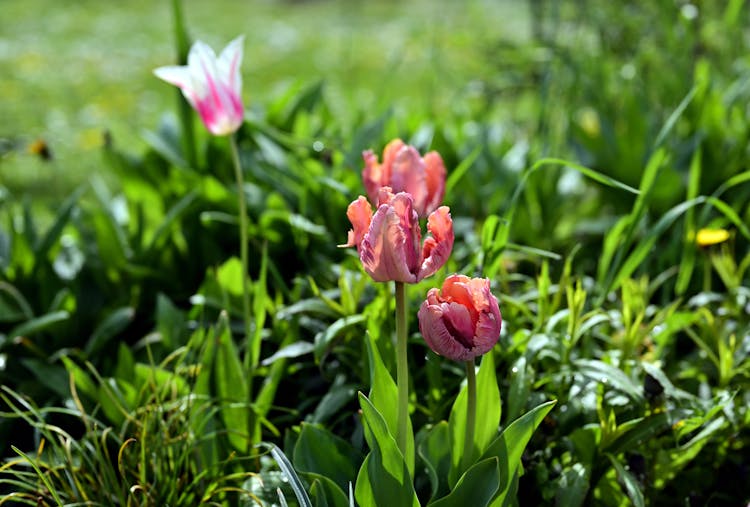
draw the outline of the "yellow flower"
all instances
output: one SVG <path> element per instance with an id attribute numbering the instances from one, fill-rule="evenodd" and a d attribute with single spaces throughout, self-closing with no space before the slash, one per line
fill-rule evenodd
<path id="1" fill-rule="evenodd" d="M 714 229 L 704 228 L 699 230 L 696 236 L 696 244 L 701 247 L 706 247 L 724 242 L 730 238 L 730 233 L 725 229 Z"/>

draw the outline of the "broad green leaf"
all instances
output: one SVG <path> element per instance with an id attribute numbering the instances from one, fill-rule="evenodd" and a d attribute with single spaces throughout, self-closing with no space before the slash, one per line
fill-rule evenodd
<path id="1" fill-rule="evenodd" d="M 497 457 L 491 457 L 474 464 L 460 479 L 449 495 L 429 504 L 432 507 L 487 507 L 498 490 L 500 478 L 499 461 Z"/>
<path id="2" fill-rule="evenodd" d="M 620 369 L 611 365 L 598 360 L 592 360 L 581 359 L 574 361 L 579 373 L 597 382 L 603 382 L 627 395 L 634 401 L 641 402 L 643 397 L 639 386 L 633 381 Z"/>
<path id="3" fill-rule="evenodd" d="M 249 395 L 247 381 L 238 352 L 231 335 L 227 314 L 223 311 L 217 324 L 215 361 L 213 370 L 216 393 L 221 401 L 220 414 L 227 430 L 228 439 L 234 448 L 243 453 L 247 452 L 250 436 L 248 436 L 250 416 Z"/>
<path id="4" fill-rule="evenodd" d="M 198 195 L 197 190 L 192 190 L 183 197 L 169 209 L 163 220 L 158 226 L 155 231 L 145 250 L 149 254 L 155 252 L 162 245 L 165 238 L 179 220 L 182 215 L 189 209 L 191 205 Z"/>
<path id="5" fill-rule="evenodd" d="M 356 326 L 368 320 L 364 314 L 358 314 L 340 318 L 333 323 L 323 332 L 317 334 L 315 338 L 315 357 L 317 362 L 322 358 L 332 345 L 333 340 L 342 332 L 346 329 Z"/>
<path id="6" fill-rule="evenodd" d="M 477 377 L 477 389 L 476 398 L 477 413 L 475 419 L 474 443 L 473 454 L 469 463 L 474 463 L 498 434 L 501 415 L 501 403 L 499 389 L 497 383 L 493 354 L 489 352 L 483 356 Z M 465 384 L 453 405 L 449 419 L 449 432 L 451 443 L 451 470 L 449 476 L 449 484 L 453 488 L 463 471 L 461 467 L 464 452 L 464 441 L 466 430 L 467 404 L 467 388 Z"/>
<path id="7" fill-rule="evenodd" d="M 243 287 L 242 282 L 243 274 L 243 270 L 241 262 L 237 257 L 231 257 L 218 268 L 216 272 L 216 278 L 221 288 L 229 294 L 238 297 L 242 295 Z"/>
<path id="8" fill-rule="evenodd" d="M 181 339 L 186 328 L 186 324 L 185 313 L 178 308 L 166 295 L 160 292 L 157 296 L 156 313 L 156 326 L 161 336 L 162 342 L 166 348 L 171 350 L 183 343 Z"/>
<path id="9" fill-rule="evenodd" d="M 70 314 L 66 311 L 57 311 L 37 317 L 31 319 L 11 329 L 8 335 L 11 339 L 15 339 L 17 337 L 27 337 L 46 330 L 61 322 L 68 320 L 70 318 Z"/>
<path id="10" fill-rule="evenodd" d="M 448 477 L 451 467 L 451 451 L 448 423 L 445 421 L 440 421 L 429 431 L 420 444 L 418 448 L 418 452 L 426 467 L 431 486 L 431 499 L 439 498 L 445 496 L 450 490 L 448 484 Z"/>
<path id="11" fill-rule="evenodd" d="M 621 482 L 624 486 L 628 496 L 633 503 L 634 507 L 645 507 L 645 501 L 638 482 L 630 472 L 626 470 L 616 457 L 611 454 L 606 454 L 614 467 Z"/>
<path id="12" fill-rule="evenodd" d="M 69 396 L 69 377 L 64 367 L 57 364 L 52 364 L 47 361 L 29 357 L 19 359 L 22 364 L 29 370 L 38 383 L 45 386 L 53 392 L 57 393 L 61 397 Z"/>
<path id="13" fill-rule="evenodd" d="M 513 421 L 521 414 L 525 407 L 531 388 L 531 383 L 528 377 L 526 365 L 527 361 L 525 356 L 520 356 L 518 360 L 513 364 L 510 374 L 510 386 L 508 391 L 508 395 L 506 420 Z"/>
<path id="14" fill-rule="evenodd" d="M 662 432 L 669 427 L 670 416 L 666 413 L 662 412 L 650 415 L 650 416 L 629 421 L 621 425 L 617 429 L 617 434 L 607 442 L 601 442 L 602 449 L 615 454 L 627 451 L 631 449 L 638 448 L 654 436 Z"/>
<path id="15" fill-rule="evenodd" d="M 371 451 L 365 459 L 358 474 L 355 491 L 355 496 L 359 504 L 363 506 L 419 507 L 419 502 L 413 487 L 409 470 L 402 454 L 383 417 L 364 394 L 359 393 L 365 436 Z"/>
<path id="16" fill-rule="evenodd" d="M 68 222 L 75 206 L 86 189 L 86 187 L 79 187 L 67 198 L 61 203 L 54 221 L 41 240 L 36 244 L 34 249 L 37 263 L 42 258 L 46 256 L 52 246 L 59 238 L 64 228 Z"/>
<path id="17" fill-rule="evenodd" d="M 284 358 L 296 358 L 314 351 L 314 345 L 309 342 L 299 341 L 291 344 L 280 349 L 270 356 L 262 361 L 262 366 L 267 366 L 272 364 L 278 360 Z"/>
<path id="18" fill-rule="evenodd" d="M 61 359 L 69 375 L 72 376 L 77 392 L 86 396 L 92 401 L 96 400 L 97 386 L 85 370 L 81 368 L 68 356 L 62 356 Z"/>
<path id="19" fill-rule="evenodd" d="M 121 307 L 110 314 L 98 325 L 89 339 L 84 348 L 85 357 L 92 357 L 111 340 L 131 323 L 135 315 L 135 309 L 132 307 Z"/>
<path id="20" fill-rule="evenodd" d="M 553 407 L 557 401 L 549 401 L 538 406 L 514 421 L 496 438 L 482 456 L 481 459 L 486 459 L 494 456 L 499 459 L 500 481 L 497 495 L 493 501 L 493 505 L 503 505 L 509 493 L 520 464 L 522 454 L 537 427 Z"/>
<path id="21" fill-rule="evenodd" d="M 580 507 L 586 499 L 590 485 L 590 471 L 580 463 L 574 463 L 571 467 L 564 470 L 559 483 L 560 485 L 555 497 L 555 507 Z"/>
<path id="22" fill-rule="evenodd" d="M 362 456 L 346 441 L 336 436 L 322 426 L 303 423 L 301 431 L 293 450 L 293 461 L 296 469 L 302 472 L 309 472 L 324 476 L 335 482 L 342 491 L 347 488 L 349 482 L 353 482 L 356 478 L 358 468 L 362 460 Z"/>
<path id="23" fill-rule="evenodd" d="M 398 397 L 398 387 L 383 362 L 377 347 L 369 336 L 366 340 L 371 374 L 371 387 L 369 395 L 369 400 L 386 422 L 388 430 L 393 437 L 397 434 L 398 420 L 398 407 L 396 401 Z M 411 420 L 407 415 L 407 425 L 406 460 L 411 478 L 413 477 L 415 464 L 414 451 L 414 438 Z"/>
<path id="24" fill-rule="evenodd" d="M 315 507 L 349 507 L 349 502 L 347 496 L 342 489 L 327 477 L 318 474 L 304 473 L 303 475 L 311 485 L 310 491 Z"/>

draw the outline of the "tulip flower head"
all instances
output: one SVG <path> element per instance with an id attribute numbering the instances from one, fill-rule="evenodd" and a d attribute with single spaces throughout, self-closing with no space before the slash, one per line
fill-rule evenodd
<path id="1" fill-rule="evenodd" d="M 399 139 L 394 139 L 384 149 L 382 165 L 378 161 L 378 157 L 370 149 L 362 153 L 365 164 L 362 173 L 363 181 L 369 197 L 372 202 L 377 200 L 380 188 L 385 187 L 390 187 L 394 193 L 406 192 L 412 195 L 414 207 L 420 217 L 426 217 L 441 205 L 445 192 L 446 170 L 441 156 L 435 151 L 429 152 L 423 158 L 414 147 L 407 145 Z"/>
<path id="2" fill-rule="evenodd" d="M 195 42 L 188 53 L 188 66 L 168 66 L 156 68 L 154 72 L 157 77 L 180 88 L 185 98 L 199 114 L 204 124 L 211 134 L 221 136 L 230 134 L 238 130 L 243 121 L 244 113 L 241 96 L 242 82 L 240 71 L 243 50 L 242 46 L 244 37 L 240 36 L 229 43 L 218 57 L 210 47 L 201 41 Z"/>
<path id="3" fill-rule="evenodd" d="M 497 299 L 490 291 L 490 283 L 488 279 L 472 278 L 462 275 L 451 275 L 445 281 L 441 289 L 431 288 L 418 313 L 419 326 L 422 334 L 429 347 L 438 354 L 459 361 L 468 361 L 489 351 L 498 341 L 502 323 L 502 319 Z"/>
<path id="4" fill-rule="evenodd" d="M 349 205 L 347 215 L 354 228 L 349 231 L 347 244 L 341 246 L 356 246 L 365 271 L 377 282 L 393 281 L 408 283 L 415 283 L 432 274 L 444 265 L 450 255 L 454 240 L 452 221 L 449 208 L 442 206 L 429 215 L 427 225 L 430 235 L 422 243 L 418 216 L 414 209 L 412 196 L 404 192 L 393 194 L 389 187 L 382 187 L 378 196 L 378 207 L 374 214 L 370 204 L 363 195 Z"/>

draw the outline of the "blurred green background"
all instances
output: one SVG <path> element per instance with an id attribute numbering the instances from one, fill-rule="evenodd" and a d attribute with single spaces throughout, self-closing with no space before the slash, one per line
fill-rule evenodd
<path id="1" fill-rule="evenodd" d="M 447 0 L 376 1 L 329 0 L 325 1 L 233 0 L 203 1 L 185 0 L 184 10 L 191 37 L 202 39 L 218 50 L 237 34 L 245 34 L 244 96 L 248 109 L 258 109 L 293 86 L 325 79 L 328 103 L 342 122 L 352 122 L 354 112 L 371 111 L 373 115 L 391 105 L 407 110 L 427 110 L 444 117 L 455 100 L 462 99 L 495 70 L 487 64 L 487 51 L 500 37 L 521 42 L 529 37 L 528 2 L 476 0 L 458 2 Z M 93 171 L 102 171 L 99 153 L 104 131 L 111 133 L 116 143 L 136 152 L 145 147 L 140 132 L 154 127 L 163 111 L 173 108 L 174 90 L 151 75 L 154 67 L 174 63 L 173 26 L 169 3 L 146 0 L 57 2 L 46 0 L 3 0 L 0 24 L 0 132 L 0 181 L 12 190 L 25 190 L 34 195 L 61 195 Z M 35 140 L 45 140 L 55 160 L 50 164 L 28 152 Z"/>

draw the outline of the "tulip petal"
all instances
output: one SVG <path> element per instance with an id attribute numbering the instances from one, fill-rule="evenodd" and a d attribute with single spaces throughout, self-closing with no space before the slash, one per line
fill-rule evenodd
<path id="1" fill-rule="evenodd" d="M 237 37 L 222 52 L 218 60 L 215 53 L 206 43 L 195 41 L 188 54 L 188 65 L 180 67 L 176 66 L 164 67 L 155 70 L 155 74 L 162 79 L 181 88 L 183 94 L 192 107 L 198 112 L 207 129 L 214 135 L 225 135 L 236 131 L 243 122 L 244 114 L 241 96 L 242 81 L 239 67 L 241 62 L 243 37 Z"/>
<path id="2" fill-rule="evenodd" d="M 242 35 L 234 39 L 222 50 L 217 63 L 221 75 L 225 77 L 225 81 L 231 90 L 238 96 L 241 94 L 242 84 L 242 78 L 240 70 L 240 65 L 243 55 L 244 36 Z"/>
<path id="3" fill-rule="evenodd" d="M 475 323 L 472 318 L 469 308 L 459 303 L 452 302 L 443 304 L 443 314 L 446 327 L 454 338 L 460 342 L 465 348 L 470 349 L 474 347 Z"/>
<path id="4" fill-rule="evenodd" d="M 346 247 L 356 246 L 358 250 L 361 248 L 361 243 L 370 226 L 373 213 L 370 203 L 363 196 L 359 196 L 359 198 L 351 203 L 347 209 L 347 216 L 352 224 L 353 228 L 348 233 L 348 239 L 346 244 L 338 246 Z"/>
<path id="5" fill-rule="evenodd" d="M 422 262 L 416 279 L 421 280 L 433 274 L 444 265 L 451 253 L 454 241 L 454 237 L 452 221 L 449 208 L 446 206 L 441 206 L 428 217 L 428 229 L 431 235 L 425 239 L 422 251 Z"/>
<path id="6" fill-rule="evenodd" d="M 445 193 L 446 169 L 441 156 L 436 151 L 432 151 L 424 155 L 426 191 L 427 195 L 424 207 L 424 215 L 431 213 L 442 203 Z"/>
<path id="7" fill-rule="evenodd" d="M 416 275 L 411 272 L 407 263 L 408 257 L 416 255 L 408 250 L 414 249 L 407 237 L 407 233 L 402 224 L 402 220 L 393 207 L 387 204 L 382 204 L 373 216 L 370 226 L 361 243 L 360 256 L 365 271 L 376 281 L 388 281 L 393 280 L 408 283 L 416 283 Z"/>
<path id="8" fill-rule="evenodd" d="M 476 355 L 480 355 L 485 353 L 492 349 L 499 339 L 501 328 L 502 320 L 498 311 L 497 313 L 491 312 L 487 312 L 481 313 L 476 328 L 473 343 L 476 351 Z"/>
<path id="9" fill-rule="evenodd" d="M 456 340 L 446 326 L 444 318 L 444 313 L 440 305 L 429 305 L 426 300 L 419 309 L 418 316 L 420 330 L 429 347 L 436 353 L 447 358 L 459 361 L 466 361 L 476 356 L 472 351 Z"/>
<path id="10" fill-rule="evenodd" d="M 367 150 L 362 153 L 365 164 L 362 173 L 363 182 L 370 201 L 376 202 L 378 198 L 378 193 L 381 187 L 387 186 L 387 182 L 383 175 L 382 167 L 378 162 L 378 158 L 372 150 Z"/>
<path id="11" fill-rule="evenodd" d="M 188 88 L 192 88 L 192 77 L 188 67 L 182 66 L 165 66 L 154 69 L 153 71 L 156 76 L 165 81 L 182 89 Z"/>
<path id="12" fill-rule="evenodd" d="M 384 149 L 383 158 L 383 164 L 386 177 L 389 179 L 391 178 L 391 167 L 394 162 L 396 157 L 402 148 L 406 146 L 404 142 L 401 139 L 397 138 L 387 144 Z"/>
<path id="13" fill-rule="evenodd" d="M 413 146 L 403 145 L 396 155 L 391 166 L 390 185 L 396 191 L 409 192 L 412 196 L 414 208 L 420 216 L 426 216 L 425 211 L 425 202 L 427 198 L 427 187 L 425 179 L 425 165 L 418 151 Z"/>
<path id="14" fill-rule="evenodd" d="M 456 302 L 468 308 L 472 318 L 472 322 L 476 325 L 479 317 L 479 310 L 475 296 L 472 290 L 472 279 L 464 275 L 454 274 L 446 278 L 441 289 L 441 300 L 448 302 Z"/>

